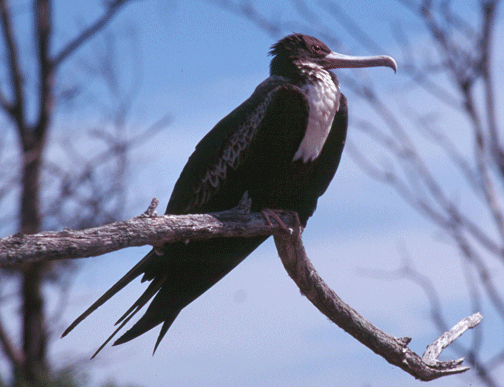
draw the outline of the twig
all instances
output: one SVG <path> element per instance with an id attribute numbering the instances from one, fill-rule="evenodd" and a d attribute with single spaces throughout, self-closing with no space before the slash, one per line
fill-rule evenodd
<path id="1" fill-rule="evenodd" d="M 423 362 L 431 366 L 437 366 L 441 363 L 437 359 L 443 350 L 452 343 L 466 331 L 473 328 L 480 323 L 483 317 L 480 313 L 476 313 L 463 319 L 447 332 L 442 335 L 431 344 L 427 348 L 422 357 Z M 458 364 L 462 363 L 463 359 L 451 361 Z M 464 368 L 468 369 L 470 368 L 466 367 Z"/>
<path id="2" fill-rule="evenodd" d="M 86 42 L 98 32 L 102 30 L 105 25 L 116 15 L 120 8 L 131 0 L 116 0 L 108 2 L 107 7 L 103 15 L 91 25 L 80 33 L 79 35 L 72 40 L 56 55 L 52 61 L 52 65 L 55 67 L 59 66 L 67 57 L 77 50 L 80 46 Z"/>
<path id="3" fill-rule="evenodd" d="M 14 30 L 12 26 L 12 18 L 8 4 L 5 0 L 0 0 L 0 16 L 2 24 L 2 31 L 4 36 L 7 53 L 6 57 L 7 57 L 9 61 L 8 68 L 11 85 L 11 93 L 14 97 L 13 102 L 8 102 L 6 97 L 2 94 L 0 99 L 2 106 L 14 121 L 18 122 L 20 127 L 24 127 L 24 114 L 23 114 L 25 106 L 24 102 L 23 85 L 23 80 L 19 58 L 18 48 L 15 41 Z"/>

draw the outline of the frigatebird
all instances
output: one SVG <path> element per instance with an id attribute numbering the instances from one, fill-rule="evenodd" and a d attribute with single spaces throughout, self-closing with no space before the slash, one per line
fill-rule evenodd
<path id="1" fill-rule="evenodd" d="M 308 219 L 315 211 L 318 199 L 326 190 L 338 167 L 345 142 L 348 118 L 347 101 L 334 74 L 329 69 L 386 66 L 396 70 L 396 62 L 389 56 L 353 57 L 332 52 L 321 40 L 302 34 L 292 34 L 275 43 L 271 49 L 270 76 L 257 87 L 250 98 L 224 118 L 199 142 L 176 183 L 167 207 L 166 214 L 188 214 L 224 211 L 236 207 L 246 192 L 251 202 L 251 211 L 293 210 L 297 212 L 301 225 L 305 227 Z M 143 274 L 142 281 L 151 281 L 146 290 L 117 323 L 119 327 L 96 352 L 95 356 L 134 315 L 153 298 L 145 313 L 133 326 L 115 341 L 114 345 L 122 344 L 137 337 L 162 323 L 154 351 L 181 310 L 215 284 L 240 263 L 267 238 L 223 238 L 167 244 L 160 252 L 154 249 L 69 326 L 62 336 L 67 334 L 86 317 L 134 279 Z"/>

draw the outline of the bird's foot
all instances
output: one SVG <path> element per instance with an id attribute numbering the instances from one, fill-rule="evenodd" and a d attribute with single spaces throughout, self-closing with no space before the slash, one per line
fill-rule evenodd
<path id="1" fill-rule="evenodd" d="M 282 220 L 277 213 L 277 212 L 281 212 L 281 210 L 277 210 L 266 208 L 267 209 L 262 209 L 260 212 L 264 217 L 269 226 L 273 226 L 273 225 L 270 218 L 272 218 L 277 222 L 281 229 L 291 234 L 293 233 L 293 229 L 287 226 Z M 296 215 L 297 217 L 297 212 Z"/>

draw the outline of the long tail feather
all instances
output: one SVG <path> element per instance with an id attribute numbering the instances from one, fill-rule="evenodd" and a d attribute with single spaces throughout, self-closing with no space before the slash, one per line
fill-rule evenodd
<path id="1" fill-rule="evenodd" d="M 101 351 L 124 326 L 136 313 L 138 310 L 137 308 L 137 310 L 125 319 L 120 325 L 102 344 L 96 351 L 92 356 L 90 359 L 92 359 Z"/>
<path id="2" fill-rule="evenodd" d="M 150 252 L 139 262 L 124 276 L 106 292 L 94 303 L 71 324 L 63 333 L 61 337 L 62 338 L 72 331 L 75 327 L 93 312 L 117 293 L 133 280 L 143 273 L 143 267 L 154 253 Z"/>
<path id="3" fill-rule="evenodd" d="M 114 342 L 114 346 L 122 344 L 131 340 L 150 330 L 159 324 L 164 323 L 163 328 L 165 328 L 165 333 L 168 328 L 173 322 L 182 308 L 175 305 L 169 307 L 166 305 L 167 293 L 171 290 L 167 288 L 161 288 L 161 289 L 152 302 L 142 317 L 126 332 L 118 339 Z M 164 336 L 164 333 L 160 333 L 161 337 Z"/>
<path id="4" fill-rule="evenodd" d="M 152 355 L 154 355 L 161 341 L 167 332 L 169 328 L 173 322 L 176 316 L 170 321 L 165 321 L 161 329 L 155 344 Z"/>
<path id="5" fill-rule="evenodd" d="M 156 293 L 160 288 L 167 276 L 162 276 L 159 280 L 152 282 L 149 286 L 145 291 L 128 311 L 121 318 L 115 325 L 119 324 L 122 320 L 122 322 L 119 326 L 96 351 L 91 358 L 92 360 L 110 341 L 126 324 Z"/>
<path id="6" fill-rule="evenodd" d="M 153 355 L 168 330 L 182 309 L 210 288 L 238 264 L 260 244 L 264 241 L 266 237 L 256 238 L 216 239 L 208 241 L 196 241 L 189 244 L 181 243 L 172 244 L 163 256 L 158 256 L 152 251 L 145 257 L 111 288 L 69 326 L 62 336 L 66 335 L 77 325 L 89 315 L 134 279 L 143 274 L 142 281 L 151 281 L 143 293 L 119 319 L 115 324 L 117 328 L 97 350 L 93 355 L 93 359 L 137 313 L 149 302 L 151 302 L 144 314 L 125 332 L 113 343 L 114 346 L 127 342 L 162 324 L 161 329 L 154 348 Z"/>
<path id="7" fill-rule="evenodd" d="M 159 290 L 166 279 L 168 275 L 165 275 L 159 278 L 152 281 L 144 292 L 137 300 L 114 325 L 118 325 L 125 319 L 130 317 L 129 314 L 134 314 L 144 306 Z"/>

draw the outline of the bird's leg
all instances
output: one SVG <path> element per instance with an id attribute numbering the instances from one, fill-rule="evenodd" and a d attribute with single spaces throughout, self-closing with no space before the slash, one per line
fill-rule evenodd
<path id="1" fill-rule="evenodd" d="M 294 212 L 295 219 L 295 223 L 296 231 L 300 231 L 298 232 L 302 233 L 304 229 L 304 227 L 300 220 L 298 212 Z"/>

